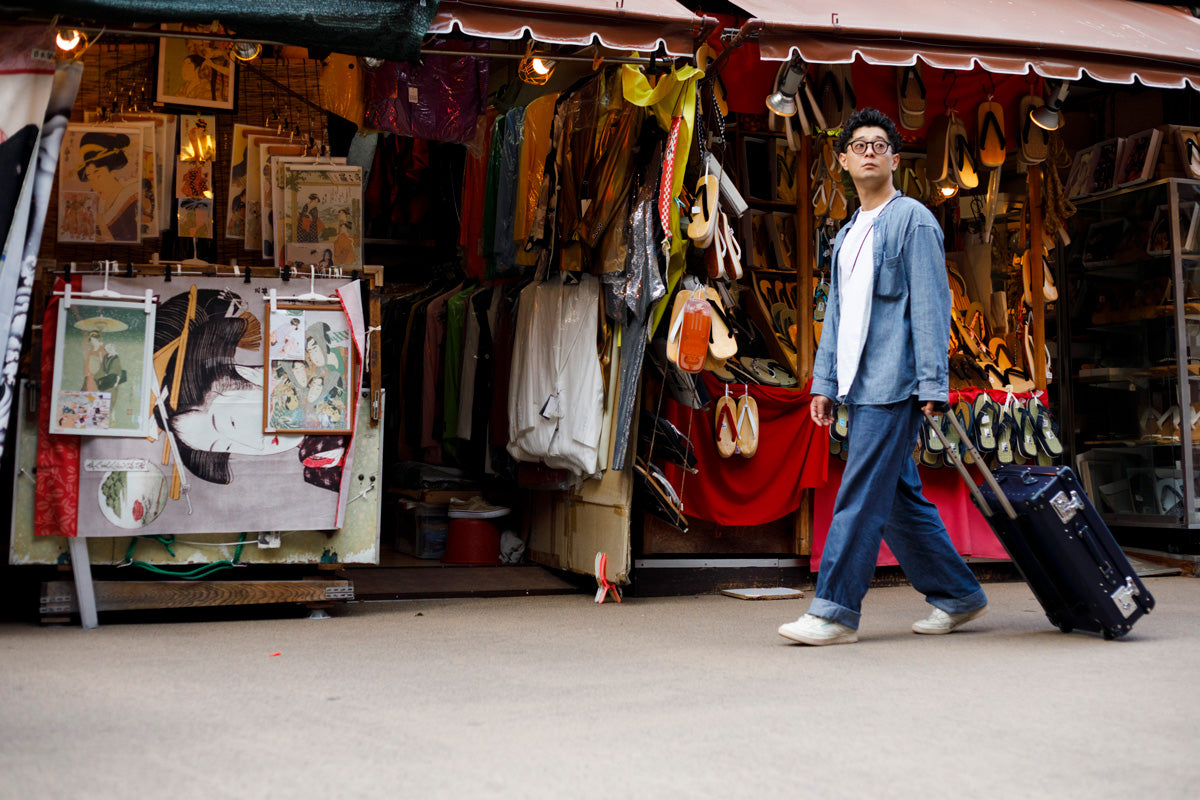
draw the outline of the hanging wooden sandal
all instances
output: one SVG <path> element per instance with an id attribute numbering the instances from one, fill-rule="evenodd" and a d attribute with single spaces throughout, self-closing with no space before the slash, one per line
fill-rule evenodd
<path id="1" fill-rule="evenodd" d="M 747 391 L 737 402 L 737 447 L 739 454 L 746 458 L 752 457 L 756 454 L 759 441 L 759 415 L 756 401 Z"/>
<path id="2" fill-rule="evenodd" d="M 737 451 L 737 421 L 735 415 L 735 405 L 726 388 L 726 394 L 717 399 L 715 411 L 715 424 L 716 444 L 719 455 L 725 458 L 731 457 Z"/>
<path id="3" fill-rule="evenodd" d="M 979 164 L 985 167 L 995 168 L 1004 166 L 1006 151 L 1006 141 L 1003 133 L 1004 127 L 1004 116 L 1003 107 L 989 96 L 987 101 L 980 105 L 977 113 L 979 145 Z"/>

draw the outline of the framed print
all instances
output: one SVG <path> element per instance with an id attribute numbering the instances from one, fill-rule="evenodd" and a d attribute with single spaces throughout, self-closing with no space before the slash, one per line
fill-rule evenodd
<path id="1" fill-rule="evenodd" d="M 213 200 L 204 198 L 182 198 L 178 200 L 177 234 L 181 238 L 193 238 L 210 239 L 214 238 L 213 225 Z"/>
<path id="2" fill-rule="evenodd" d="M 63 137 L 59 171 L 59 220 L 58 241 L 66 243 L 141 243 L 143 155 L 142 130 L 132 127 L 69 125 Z"/>
<path id="3" fill-rule="evenodd" d="M 262 221 L 261 186 L 263 179 L 263 165 L 261 161 L 261 144 L 291 144 L 293 137 L 284 135 L 270 134 L 264 135 L 251 132 L 246 135 L 246 166 L 245 205 L 243 239 L 243 248 L 256 254 L 261 253 L 263 247 L 262 236 Z"/>
<path id="4" fill-rule="evenodd" d="M 1128 237 L 1132 234 L 1132 228 L 1124 217 L 1092 222 L 1087 231 L 1084 244 L 1083 261 L 1084 265 L 1091 268 L 1115 264 L 1118 259 L 1118 254 L 1124 251 Z"/>
<path id="5" fill-rule="evenodd" d="M 225 239 L 244 239 L 246 215 L 247 159 L 247 133 L 272 133 L 273 129 L 246 125 L 238 123 L 233 126 L 232 146 L 230 156 L 230 169 L 225 232 Z"/>
<path id="6" fill-rule="evenodd" d="M 1067 198 L 1074 199 L 1085 196 L 1089 193 L 1092 173 L 1093 160 L 1099 145 L 1093 145 L 1076 152 L 1066 183 Z"/>
<path id="7" fill-rule="evenodd" d="M 155 310 L 142 304 L 84 297 L 59 306 L 52 390 L 53 402 L 49 433 L 101 436 L 145 437 L 152 431 L 150 408 Z"/>
<path id="8" fill-rule="evenodd" d="M 229 110 L 233 110 L 235 93 L 235 61 L 232 57 L 232 42 L 199 39 L 160 38 L 156 90 L 156 103 Z M 163 30 L 204 33 L 213 31 L 212 26 L 169 24 L 163 26 Z"/>
<path id="9" fill-rule="evenodd" d="M 1200 128 L 1183 126 L 1172 126 L 1183 167 L 1183 177 L 1194 179 L 1200 179 Z"/>
<path id="10" fill-rule="evenodd" d="M 1171 254 L 1172 248 L 1170 208 L 1168 204 L 1162 204 L 1157 207 L 1151 224 L 1146 247 L 1147 253 L 1152 256 L 1165 256 Z M 1179 204 L 1180 212 L 1179 227 L 1181 252 L 1194 252 L 1196 249 L 1200 219 L 1200 204 L 1193 202 Z"/>
<path id="11" fill-rule="evenodd" d="M 1134 185 L 1148 180 L 1153 176 L 1157 161 L 1162 135 L 1158 129 L 1148 129 L 1125 139 L 1125 147 L 1117 170 L 1116 187 L 1124 187 Z"/>
<path id="12" fill-rule="evenodd" d="M 298 254 L 302 266 L 319 265 L 328 259 L 328 266 L 355 269 L 362 268 L 362 173 L 359 167 L 328 165 L 293 164 L 284 166 L 284 204 L 281 210 L 284 220 L 284 258 L 294 265 L 294 254 Z M 319 255 L 318 261 L 306 260 L 306 254 L 313 251 Z"/>
<path id="13" fill-rule="evenodd" d="M 348 318 L 341 307 L 325 304 L 293 305 L 282 304 L 266 314 L 265 390 L 263 394 L 263 433 L 343 434 L 352 432 L 355 396 L 353 388 L 354 352 Z"/>
<path id="14" fill-rule="evenodd" d="M 262 253 L 263 259 L 274 261 L 274 221 L 272 183 L 273 168 L 272 163 L 274 157 L 303 157 L 307 148 L 302 144 L 266 144 L 259 144 L 260 155 L 259 159 L 260 169 L 259 192 Z"/>
<path id="15" fill-rule="evenodd" d="M 285 243 L 285 222 L 283 214 L 274 214 L 274 208 L 283 208 L 287 165 L 308 163 L 316 165 L 316 157 L 294 157 L 273 155 L 270 159 L 268 176 L 272 201 L 268 212 L 272 219 L 272 243 Z M 298 255 L 296 247 L 291 248 L 293 257 L 290 261 L 287 255 L 288 247 L 284 244 L 278 247 L 273 247 L 275 266 L 282 268 L 285 263 L 292 263 L 294 267 L 297 260 L 316 265 L 321 261 L 324 250 L 329 249 L 327 265 L 332 265 L 332 248 L 322 248 L 320 253 L 315 246 L 305 249 L 301 248 Z M 327 163 L 344 166 L 346 160 L 343 156 L 326 159 Z M 265 206 L 266 189 L 263 194 Z"/>
<path id="16" fill-rule="evenodd" d="M 1094 148 L 1094 154 L 1091 161 L 1091 179 L 1086 193 L 1093 194 L 1106 192 L 1114 188 L 1118 161 L 1122 151 L 1124 139 L 1120 138 L 1114 138 L 1097 143 Z"/>

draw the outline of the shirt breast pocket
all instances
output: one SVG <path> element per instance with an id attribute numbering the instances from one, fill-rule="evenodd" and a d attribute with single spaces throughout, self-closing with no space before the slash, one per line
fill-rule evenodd
<path id="1" fill-rule="evenodd" d="M 885 258 L 881 266 L 875 289 L 875 295 L 882 298 L 895 299 L 902 297 L 906 291 L 907 283 L 901 256 L 897 255 Z"/>

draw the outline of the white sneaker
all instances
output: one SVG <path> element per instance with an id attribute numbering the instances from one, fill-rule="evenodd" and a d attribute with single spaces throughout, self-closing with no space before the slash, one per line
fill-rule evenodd
<path id="1" fill-rule="evenodd" d="M 913 624 L 912 629 L 915 633 L 935 635 L 950 633 L 962 625 L 983 615 L 988 610 L 986 605 L 971 611 L 958 614 L 950 614 L 938 608 L 934 608 L 930 616 Z"/>
<path id="2" fill-rule="evenodd" d="M 778 629 L 778 633 L 788 639 L 805 644 L 816 646 L 858 642 L 856 629 L 822 618 L 806 614 L 794 622 L 783 624 Z"/>

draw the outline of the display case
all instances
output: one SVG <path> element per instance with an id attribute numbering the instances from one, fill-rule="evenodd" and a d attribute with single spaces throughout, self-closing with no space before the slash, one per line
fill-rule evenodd
<path id="1" fill-rule="evenodd" d="M 1195 542 L 1200 525 L 1200 486 L 1196 473 L 1200 443 L 1200 216 L 1200 181 L 1167 179 L 1075 200 L 1077 211 L 1069 223 L 1071 244 L 1060 249 L 1059 342 L 1060 373 L 1065 375 L 1063 402 L 1068 453 L 1086 489 L 1111 528 L 1125 530 L 1124 543 L 1136 546 L 1138 537 L 1171 543 L 1171 528 L 1177 532 L 1176 543 Z"/>

